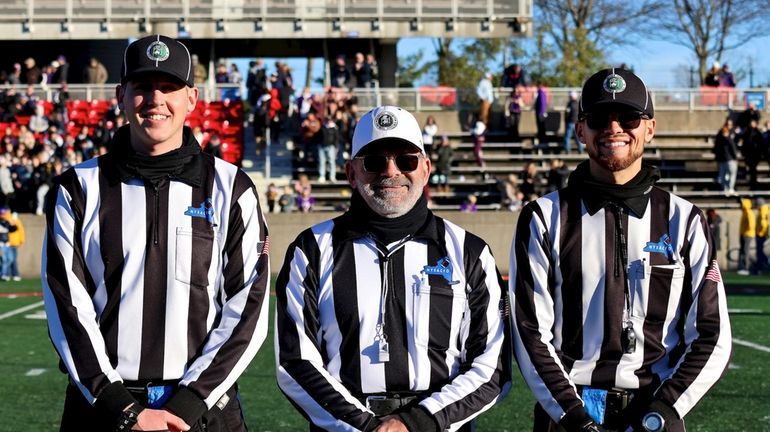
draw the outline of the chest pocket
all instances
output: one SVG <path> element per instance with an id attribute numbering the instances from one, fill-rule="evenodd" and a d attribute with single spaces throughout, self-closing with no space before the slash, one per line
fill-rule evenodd
<path id="1" fill-rule="evenodd" d="M 413 298 L 413 317 L 415 340 L 416 345 L 420 347 L 443 351 L 448 351 L 455 354 L 459 354 L 458 336 L 463 330 L 468 304 L 467 295 L 465 291 L 465 281 L 461 280 L 455 284 L 446 283 L 441 277 L 426 277 L 415 283 Z"/>
<path id="2" fill-rule="evenodd" d="M 632 268 L 629 274 L 629 280 L 633 303 L 634 315 L 640 317 L 651 323 L 665 321 L 668 312 L 667 305 L 671 303 L 671 297 L 678 299 L 681 295 L 685 278 L 685 267 L 680 263 L 668 265 L 637 265 Z M 646 291 L 647 295 L 643 295 Z"/>
<path id="3" fill-rule="evenodd" d="M 219 268 L 219 242 L 213 229 L 205 231 L 195 230 L 189 227 L 176 227 L 175 277 L 177 281 L 195 286 L 206 287 L 210 284 L 209 277 L 209 268 Z"/>

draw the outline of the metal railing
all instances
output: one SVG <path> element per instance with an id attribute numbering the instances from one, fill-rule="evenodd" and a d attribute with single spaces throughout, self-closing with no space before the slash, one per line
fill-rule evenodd
<path id="1" fill-rule="evenodd" d="M 458 89 L 450 87 L 436 87 L 427 86 L 418 88 L 357 88 L 351 91 L 341 91 L 356 96 L 361 110 L 384 104 L 401 106 L 406 109 L 416 111 L 448 111 L 471 110 L 478 108 L 478 99 L 474 89 Z M 674 89 L 663 88 L 649 90 L 656 110 L 675 111 L 711 111 L 744 110 L 748 100 L 760 100 L 765 102 L 761 107 L 763 111 L 768 109 L 770 98 L 770 88 L 704 90 L 695 88 L 682 88 Z M 70 84 L 68 88 L 71 99 L 87 100 L 112 98 L 115 93 L 115 83 L 102 85 L 84 84 Z M 224 98 L 246 97 L 237 84 L 216 84 L 204 83 L 199 85 L 201 100 L 208 101 L 220 100 Z M 546 90 L 550 110 L 561 111 L 565 107 L 571 91 L 580 92 L 578 88 L 550 88 Z M 56 84 L 34 86 L 35 94 L 44 100 L 53 100 L 60 87 Z M 494 90 L 496 98 L 493 109 L 502 110 L 512 89 L 498 88 Z M 525 110 L 531 110 L 536 96 L 536 88 L 528 87 L 521 90 Z M 323 88 L 312 88 L 312 93 L 325 93 Z M 17 85 L 14 89 L 18 92 L 24 92 L 26 87 Z M 5 85 L 0 90 L 7 91 L 11 85 Z"/>

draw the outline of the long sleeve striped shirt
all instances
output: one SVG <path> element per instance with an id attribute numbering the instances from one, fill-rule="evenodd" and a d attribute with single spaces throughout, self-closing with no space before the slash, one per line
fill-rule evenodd
<path id="1" fill-rule="evenodd" d="M 111 410 L 124 408 L 112 405 L 131 397 L 121 383 L 128 381 L 179 380 L 179 388 L 168 404 L 193 405 L 176 413 L 188 421 L 214 405 L 239 377 L 259 349 L 267 334 L 267 290 L 269 279 L 266 226 L 253 184 L 247 175 L 229 163 L 198 152 L 182 174 L 155 186 L 140 179 L 121 176 L 118 157 L 112 152 L 97 159 L 91 159 L 65 172 L 50 196 L 42 265 L 42 283 L 50 336 L 71 379 L 93 405 L 101 396 L 117 402 L 108 405 Z M 129 145 L 122 134 L 115 145 Z"/>
<path id="2" fill-rule="evenodd" d="M 689 202 L 656 187 L 652 188 L 642 214 L 613 209 L 609 206 L 589 210 L 582 194 L 597 192 L 568 187 L 540 198 L 523 209 L 517 225 L 510 261 L 510 287 L 514 305 L 513 343 L 520 370 L 536 398 L 548 414 L 557 422 L 569 411 L 584 405 L 576 386 L 590 386 L 599 388 L 646 389 L 653 392 L 653 397 L 674 408 L 680 417 L 684 417 L 717 381 L 727 368 L 731 352 L 731 334 L 724 289 L 707 223 L 701 211 Z M 637 338 L 634 353 L 623 348 L 622 333 L 629 319 Z"/>
<path id="3" fill-rule="evenodd" d="M 303 232 L 289 248 L 277 282 L 276 363 L 279 387 L 309 421 L 324 429 L 344 431 L 370 430 L 378 423 L 364 401 L 367 395 L 393 393 L 418 395 L 420 408 L 432 416 L 440 430 L 455 430 L 489 408 L 507 393 L 510 385 L 510 346 L 506 333 L 508 318 L 503 316 L 506 292 L 501 290 L 499 274 L 489 248 L 482 240 L 447 221 L 429 214 L 430 220 L 417 234 L 385 246 L 366 233 L 353 228 L 349 214 L 318 224 Z M 379 342 L 384 336 L 389 345 L 389 360 L 384 361 L 378 356 Z"/>

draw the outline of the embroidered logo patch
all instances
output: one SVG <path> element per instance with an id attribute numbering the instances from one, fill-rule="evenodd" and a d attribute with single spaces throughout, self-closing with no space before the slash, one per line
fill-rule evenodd
<path id="1" fill-rule="evenodd" d="M 432 266 L 424 266 L 422 272 L 428 275 L 437 275 L 441 276 L 450 284 L 456 284 L 460 282 L 452 280 L 453 271 L 453 267 L 451 262 L 448 257 L 444 257 L 439 260 L 436 265 Z"/>
<path id="2" fill-rule="evenodd" d="M 155 41 L 148 46 L 146 53 L 148 58 L 153 61 L 164 61 L 168 59 L 170 55 L 170 51 L 167 45 L 163 42 L 159 41 Z"/>
<path id="3" fill-rule="evenodd" d="M 656 253 L 660 253 L 665 254 L 669 261 L 673 261 L 674 255 L 674 251 L 668 234 L 664 234 L 657 243 L 653 242 L 647 242 L 645 247 L 644 247 L 643 251 L 647 252 Z"/>
<path id="4" fill-rule="evenodd" d="M 214 212 L 213 205 L 210 198 L 208 199 L 202 203 L 201 203 L 199 207 L 195 207 L 189 206 L 183 215 L 205 219 L 209 224 L 214 225 Z"/>
<path id="5" fill-rule="evenodd" d="M 620 75 L 614 74 L 609 74 L 605 79 L 603 83 L 603 87 L 605 91 L 612 93 L 618 93 L 623 92 L 626 88 L 626 83 L 624 79 Z"/>
<path id="6" fill-rule="evenodd" d="M 388 130 L 392 129 L 396 127 L 398 123 L 396 116 L 390 112 L 384 111 L 377 115 L 374 122 L 375 126 L 379 129 L 384 130 Z"/>

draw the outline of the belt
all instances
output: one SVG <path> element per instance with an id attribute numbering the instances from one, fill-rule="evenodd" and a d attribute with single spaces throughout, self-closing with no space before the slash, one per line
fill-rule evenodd
<path id="1" fill-rule="evenodd" d="M 378 417 L 389 415 L 401 408 L 413 403 L 422 399 L 419 395 L 407 393 L 389 393 L 385 394 L 379 394 L 363 395 L 358 398 L 365 403 L 367 408 L 369 409 Z"/>
<path id="2" fill-rule="evenodd" d="M 638 395 L 638 390 L 630 390 L 617 388 L 613 388 L 608 390 L 592 388 L 588 386 L 576 386 L 582 395 L 585 389 L 590 389 L 606 391 L 603 407 L 604 408 L 602 425 L 607 428 L 611 429 L 615 429 L 627 423 L 628 419 L 624 418 L 624 411 L 634 397 Z"/>
<path id="3" fill-rule="evenodd" d="M 133 393 L 146 394 L 150 389 L 160 387 L 165 387 L 170 386 L 175 387 L 179 385 L 179 380 L 140 380 L 136 381 L 123 381 L 124 386 L 129 392 Z"/>

